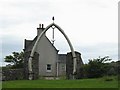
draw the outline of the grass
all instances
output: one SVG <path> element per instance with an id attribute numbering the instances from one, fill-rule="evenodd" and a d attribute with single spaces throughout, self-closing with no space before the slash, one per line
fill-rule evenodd
<path id="1" fill-rule="evenodd" d="M 107 78 L 103 77 L 105 78 L 92 79 L 88 79 L 72 80 L 30 80 L 32 81 L 27 80 L 23 80 L 9 81 L 4 81 L 2 84 L 2 88 L 118 88 L 118 83 L 117 79 L 114 78 L 113 80 L 109 81 L 104 80 Z"/>

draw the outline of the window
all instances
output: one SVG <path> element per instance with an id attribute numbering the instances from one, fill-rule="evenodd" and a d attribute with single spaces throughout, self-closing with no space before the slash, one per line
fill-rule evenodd
<path id="1" fill-rule="evenodd" d="M 66 71 L 66 65 L 64 64 L 61 65 L 63 71 Z"/>
<path id="2" fill-rule="evenodd" d="M 47 72 L 51 72 L 51 64 L 47 64 L 47 68 L 46 66 Z"/>

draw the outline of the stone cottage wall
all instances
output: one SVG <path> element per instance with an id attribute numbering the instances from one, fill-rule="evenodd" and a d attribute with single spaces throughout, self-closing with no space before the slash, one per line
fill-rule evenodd
<path id="1" fill-rule="evenodd" d="M 38 68 L 39 62 L 39 55 L 36 51 L 34 54 L 34 56 L 32 62 L 33 75 L 33 79 L 38 79 L 39 77 L 39 66 Z M 24 79 L 28 79 L 29 74 L 28 67 L 28 60 L 31 52 L 29 51 L 30 52 L 25 52 L 24 59 Z"/>
<path id="2" fill-rule="evenodd" d="M 73 59 L 71 51 L 70 53 L 67 53 L 66 62 L 66 75 L 67 79 L 72 79 L 73 77 Z M 75 77 L 75 79 L 79 79 L 82 78 L 81 71 L 81 67 L 83 64 L 82 57 L 81 59 L 81 54 L 79 52 L 75 52 L 76 56 L 77 63 L 77 67 Z"/>

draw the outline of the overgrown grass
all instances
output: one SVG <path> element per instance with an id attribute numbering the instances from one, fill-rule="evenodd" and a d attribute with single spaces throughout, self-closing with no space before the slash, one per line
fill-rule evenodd
<path id="1" fill-rule="evenodd" d="M 118 83 L 117 79 L 114 78 L 116 77 L 112 77 L 113 79 L 109 81 L 110 80 L 106 81 L 105 78 L 105 77 L 103 78 L 92 79 L 88 79 L 72 80 L 30 80 L 32 81 L 27 80 L 23 80 L 9 81 L 5 81 L 2 83 L 2 87 L 5 88 L 118 88 Z"/>

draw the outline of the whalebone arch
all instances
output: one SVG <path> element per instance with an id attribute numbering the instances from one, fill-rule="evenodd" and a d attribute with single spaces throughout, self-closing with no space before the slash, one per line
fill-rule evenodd
<path id="1" fill-rule="evenodd" d="M 73 74 L 76 72 L 76 57 L 73 46 L 72 45 L 68 37 L 65 33 L 61 27 L 54 23 L 50 23 L 52 24 L 48 25 L 38 37 L 32 49 L 28 63 L 28 65 L 29 73 L 32 73 L 32 59 L 34 58 L 32 58 L 35 52 L 35 50 L 39 41 L 40 41 L 42 37 L 46 32 L 48 29 L 49 31 L 49 28 L 53 26 L 59 30 L 63 35 L 67 41 L 69 45 L 70 49 L 71 50 L 74 63 Z M 32 74 L 29 74 L 29 79 L 31 80 L 32 78 Z"/>

